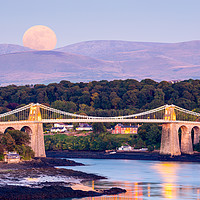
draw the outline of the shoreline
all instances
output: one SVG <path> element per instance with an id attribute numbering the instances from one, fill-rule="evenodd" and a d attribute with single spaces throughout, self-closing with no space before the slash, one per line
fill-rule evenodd
<path id="1" fill-rule="evenodd" d="M 106 179 L 106 177 L 101 176 L 94 174 L 77 171 L 70 169 L 57 168 L 60 166 L 81 166 L 85 164 L 80 163 L 70 160 L 65 159 L 45 158 L 36 158 L 29 161 L 22 161 L 19 163 L 13 163 L 7 164 L 3 162 L 0 162 L 0 199 L 10 200 L 19 199 L 25 200 L 32 199 L 52 199 L 71 198 L 90 197 L 106 195 L 110 195 L 122 193 L 126 192 L 126 190 L 119 188 L 113 188 L 102 190 L 94 190 L 91 188 L 84 185 L 84 181 L 91 181 L 95 180 Z"/>
<path id="2" fill-rule="evenodd" d="M 45 186 L 41 188 L 32 188 L 24 186 L 15 186 L 9 185 L 4 187 L 0 187 L 0 199 L 3 200 L 31 200 L 35 199 L 39 200 L 46 199 L 56 199 L 73 198 L 94 197 L 105 195 L 115 195 L 120 193 L 124 193 L 127 191 L 126 190 L 118 188 L 112 188 L 107 190 L 91 191 L 93 190 L 89 191 L 79 190 L 81 189 L 75 190 L 71 188 L 73 187 L 57 186 Z"/>
<path id="3" fill-rule="evenodd" d="M 117 152 L 113 154 L 108 153 L 104 152 L 92 151 L 46 151 L 46 153 L 47 157 L 58 158 L 68 158 L 66 159 L 74 158 L 78 158 L 97 159 L 118 159 L 137 160 L 144 160 L 161 161 L 165 161 L 186 162 L 200 162 L 200 153 L 195 153 L 191 155 L 185 154 L 179 156 L 161 155 L 160 156 L 159 152 Z"/>
<path id="4" fill-rule="evenodd" d="M 92 197 L 106 195 L 114 195 L 127 192 L 126 190 L 119 188 L 113 188 L 101 190 L 94 190 L 90 187 L 84 185 L 84 181 L 88 181 L 106 179 L 105 177 L 70 169 L 59 168 L 59 166 L 80 166 L 84 164 L 67 159 L 73 158 L 102 159 L 116 159 L 139 160 L 165 161 L 176 162 L 196 162 L 200 163 L 200 153 L 196 153 L 191 155 L 172 156 L 166 155 L 160 155 L 158 151 L 156 152 L 117 152 L 115 153 L 95 151 L 46 151 L 47 158 L 36 158 L 30 161 L 21 161 L 20 163 L 6 164 L 0 161 L 0 180 L 5 182 L 5 184 L 0 184 L 0 199 L 12 200 L 15 199 L 52 199 L 71 198 Z M 18 185 L 17 181 L 20 181 L 22 185 Z"/>

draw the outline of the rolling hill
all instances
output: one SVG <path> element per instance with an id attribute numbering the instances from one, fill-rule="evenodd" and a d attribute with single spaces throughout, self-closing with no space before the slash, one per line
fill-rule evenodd
<path id="1" fill-rule="evenodd" d="M 69 80 L 74 82 L 81 81 L 87 81 L 107 79 L 107 80 L 132 78 L 140 80 L 145 78 L 149 78 L 160 81 L 162 80 L 185 79 L 193 78 L 194 79 L 200 79 L 200 41 L 195 41 L 176 43 L 161 43 L 139 42 L 115 41 L 88 41 L 66 46 L 52 51 L 35 51 L 16 45 L 10 45 L 0 44 L 0 65 L 1 75 L 0 84 L 5 85 L 13 83 L 16 84 L 25 84 L 44 83 L 57 82 L 61 80 Z"/>
<path id="2" fill-rule="evenodd" d="M 84 56 L 74 54 L 52 51 L 30 51 L 26 52 L 21 52 L 9 54 L 0 55 L 0 68 L 1 72 L 0 77 L 0 82 L 2 85 L 13 84 L 21 84 L 48 83 L 65 79 L 73 81 L 83 81 L 94 80 L 93 77 L 97 80 L 114 78 L 114 74 L 118 75 L 119 71 L 119 67 L 115 68 L 115 64 L 111 62 L 99 60 Z"/>
<path id="3" fill-rule="evenodd" d="M 32 49 L 29 49 L 29 48 L 18 45 L 8 44 L 0 44 L 0 55 L 5 54 L 13 53 L 18 52 L 30 51 Z"/>

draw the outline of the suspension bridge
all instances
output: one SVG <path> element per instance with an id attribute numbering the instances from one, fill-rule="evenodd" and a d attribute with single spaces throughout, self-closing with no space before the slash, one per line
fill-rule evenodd
<path id="1" fill-rule="evenodd" d="M 187 110 L 183 108 L 173 105 L 166 105 L 147 111 L 135 114 L 123 116 L 109 117 L 103 117 L 89 116 L 71 113 L 52 108 L 45 105 L 39 103 L 35 104 L 32 103 L 30 104 L 8 112 L 0 114 L 0 132 L 4 133 L 10 129 L 22 130 L 28 133 L 31 137 L 31 141 L 30 145 L 35 153 L 36 157 L 45 157 L 45 153 L 43 131 L 43 123 L 71 123 L 78 122 L 76 123 L 104 122 L 109 123 L 109 122 L 132 123 L 153 123 L 162 124 L 162 133 L 160 153 L 162 154 L 175 155 L 180 155 L 181 153 L 192 154 L 193 152 L 193 147 L 191 134 L 193 130 L 194 135 L 193 142 L 194 144 L 199 143 L 200 129 L 200 113 L 195 112 Z M 179 144 L 179 137 L 178 132 L 180 128 L 181 132 L 181 144 Z"/>

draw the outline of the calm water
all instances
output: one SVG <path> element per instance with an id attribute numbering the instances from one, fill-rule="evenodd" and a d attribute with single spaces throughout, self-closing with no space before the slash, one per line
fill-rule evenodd
<path id="1" fill-rule="evenodd" d="M 78 162 L 83 163 L 88 166 L 66 167 L 71 169 L 83 171 L 89 173 L 94 173 L 100 175 L 105 176 L 109 179 L 101 181 L 89 182 L 83 183 L 88 186 L 93 185 L 95 189 L 115 187 L 119 187 L 127 189 L 127 193 L 114 196 L 107 196 L 91 198 L 82 198 L 82 200 L 95 200 L 128 199 L 133 200 L 152 199 L 200 199 L 200 164 L 196 163 L 165 162 L 153 161 L 145 161 L 125 160 L 91 159 L 72 159 Z"/>

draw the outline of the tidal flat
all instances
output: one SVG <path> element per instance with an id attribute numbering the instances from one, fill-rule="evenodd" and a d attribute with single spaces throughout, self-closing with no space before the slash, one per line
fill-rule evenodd
<path id="1" fill-rule="evenodd" d="M 100 176 L 94 174 L 86 173 L 80 171 L 76 171 L 71 169 L 66 169 L 58 168 L 56 167 L 63 166 L 80 166 L 84 164 L 73 161 L 65 159 L 45 158 L 37 158 L 30 161 L 23 161 L 19 163 L 13 164 L 0 163 L 0 199 L 47 199 L 70 198 L 77 197 L 98 196 L 108 194 L 117 194 L 126 191 L 119 188 L 111 188 L 109 189 L 96 191 L 91 187 L 87 187 L 84 185 L 84 181 L 98 180 L 102 179 L 106 179 L 106 177 Z"/>

